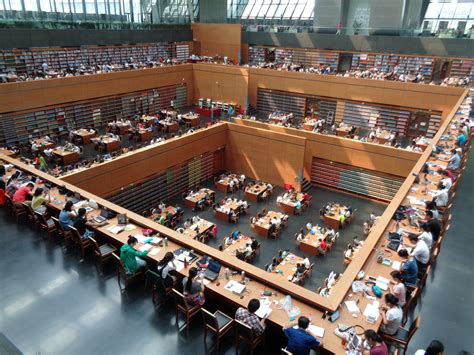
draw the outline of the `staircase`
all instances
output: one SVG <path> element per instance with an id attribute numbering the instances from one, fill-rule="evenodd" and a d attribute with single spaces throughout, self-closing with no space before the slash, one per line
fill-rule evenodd
<path id="1" fill-rule="evenodd" d="M 301 185 L 301 191 L 304 192 L 309 192 L 310 190 L 313 186 L 310 181 L 303 177 L 303 179 Z"/>

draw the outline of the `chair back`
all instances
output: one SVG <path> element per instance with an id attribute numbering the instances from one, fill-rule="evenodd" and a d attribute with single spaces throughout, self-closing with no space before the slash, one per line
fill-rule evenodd
<path id="1" fill-rule="evenodd" d="M 411 310 L 414 303 L 417 299 L 419 295 L 420 289 L 417 287 L 415 287 L 411 293 L 411 294 L 407 301 L 403 307 L 403 320 L 402 318 L 403 324 L 406 324 L 407 319 L 408 321 L 408 316 Z"/>
<path id="2" fill-rule="evenodd" d="M 186 311 L 190 308 L 186 300 L 184 295 L 175 289 L 174 288 L 172 289 L 173 297 L 178 308 L 180 308 Z"/>
<path id="3" fill-rule="evenodd" d="M 419 329 L 421 320 L 420 315 L 418 315 L 415 319 L 410 326 L 408 330 L 408 334 L 407 337 L 406 342 L 408 345 L 411 339 L 418 329 Z"/>
<path id="4" fill-rule="evenodd" d="M 32 210 L 34 213 L 35 218 L 39 221 L 39 223 L 45 226 L 46 227 L 48 227 L 48 222 L 45 216 L 45 214 L 35 211 Z"/>
<path id="5" fill-rule="evenodd" d="M 217 320 L 217 318 L 212 314 L 210 312 L 203 308 L 201 308 L 201 311 L 205 325 L 206 326 L 217 332 L 219 331 L 219 326 Z"/>
<path id="6" fill-rule="evenodd" d="M 69 230 L 71 231 L 72 237 L 75 243 L 79 245 L 82 245 L 83 243 L 82 237 L 80 235 L 78 231 L 75 227 L 71 226 L 69 226 Z"/>
<path id="7" fill-rule="evenodd" d="M 54 217 L 51 217 L 57 229 L 60 233 L 60 234 L 64 236 L 66 233 L 66 231 L 60 222 L 58 218 Z"/>
<path id="8" fill-rule="evenodd" d="M 94 252 L 97 256 L 101 256 L 100 247 L 98 243 L 93 237 L 89 237 L 90 242 L 91 241 L 94 251 Z"/>
<path id="9" fill-rule="evenodd" d="M 247 325 L 241 322 L 242 321 L 235 320 L 236 330 L 237 336 L 248 341 L 248 342 L 252 342 L 254 338 L 254 335 L 252 329 Z"/>
<path id="10" fill-rule="evenodd" d="M 425 272 L 420 280 L 419 287 L 421 289 L 423 289 L 426 283 L 427 279 L 428 276 L 431 270 L 431 266 L 429 264 Z"/>
<path id="11" fill-rule="evenodd" d="M 126 276 L 127 274 L 123 264 L 120 258 L 116 253 L 112 253 L 112 257 L 115 261 L 117 265 L 118 269 L 118 270 L 119 277 L 121 273 L 126 279 Z"/>

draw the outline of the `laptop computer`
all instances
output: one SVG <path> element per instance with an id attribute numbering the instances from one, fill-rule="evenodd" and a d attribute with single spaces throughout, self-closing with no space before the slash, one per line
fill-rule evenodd
<path id="1" fill-rule="evenodd" d="M 207 268 L 203 276 L 211 281 L 215 281 L 218 277 L 221 269 L 221 264 L 216 261 L 211 259 L 208 264 Z"/>
<path id="2" fill-rule="evenodd" d="M 73 203 L 74 204 L 75 204 L 81 201 L 81 197 L 80 193 L 76 192 L 75 192 L 73 197 L 70 199 Z"/>
<path id="3" fill-rule="evenodd" d="M 102 208 L 101 211 L 100 215 L 93 218 L 94 221 L 98 223 L 101 223 L 106 221 L 108 216 L 108 212 L 107 209 Z"/>

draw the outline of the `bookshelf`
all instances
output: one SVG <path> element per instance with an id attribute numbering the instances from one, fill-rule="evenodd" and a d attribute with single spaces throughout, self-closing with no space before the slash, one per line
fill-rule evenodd
<path id="1" fill-rule="evenodd" d="M 401 186 L 404 180 L 403 178 L 378 172 L 318 158 L 313 158 L 311 172 L 311 183 L 316 185 L 323 186 L 345 191 L 387 202 L 391 201 Z"/>
<path id="2" fill-rule="evenodd" d="M 36 136 L 45 134 L 54 135 L 66 130 L 90 127 L 100 128 L 108 122 L 121 118 L 126 119 L 133 119 L 135 115 L 148 114 L 153 114 L 164 108 L 168 108 L 172 98 L 176 96 L 175 107 L 184 107 L 187 102 L 187 88 L 185 84 L 157 88 L 150 90 L 115 96 L 99 98 L 85 101 L 66 104 L 56 107 L 50 107 L 38 108 L 32 111 L 9 113 L 0 116 L 2 123 L 0 127 L 0 145 L 6 145 L 14 143 L 15 141 L 26 142 L 30 135 Z"/>
<path id="3" fill-rule="evenodd" d="M 257 64 L 265 62 L 266 56 L 266 49 L 265 47 L 251 46 L 249 48 L 249 64 L 252 65 L 257 65 Z"/>
<path id="4" fill-rule="evenodd" d="M 262 113 L 267 115 L 276 111 L 280 111 L 286 113 L 293 113 L 295 118 L 302 119 L 304 115 L 306 104 L 306 96 L 296 95 L 291 93 L 259 88 L 257 96 L 257 109 Z"/>

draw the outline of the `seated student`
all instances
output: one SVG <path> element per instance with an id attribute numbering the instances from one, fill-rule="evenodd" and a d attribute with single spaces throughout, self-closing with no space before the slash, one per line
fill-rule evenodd
<path id="1" fill-rule="evenodd" d="M 437 207 L 446 207 L 448 203 L 449 199 L 449 193 L 448 189 L 445 188 L 442 182 L 441 181 L 438 185 L 438 191 L 434 191 L 433 195 L 433 201 L 435 201 Z"/>
<path id="2" fill-rule="evenodd" d="M 383 342 L 382 337 L 376 332 L 373 330 L 369 329 L 364 332 L 364 337 L 370 349 L 368 353 L 370 355 L 387 355 L 389 354 L 387 345 Z"/>
<path id="3" fill-rule="evenodd" d="M 90 231 L 87 227 L 88 226 L 101 226 L 105 224 L 106 224 L 106 222 L 98 223 L 91 221 L 87 221 L 86 216 L 86 209 L 81 207 L 78 211 L 77 217 L 75 218 L 73 223 L 73 227 L 76 228 L 79 234 L 82 238 L 83 240 L 87 239 L 91 236 L 94 237 L 94 232 Z"/>
<path id="4" fill-rule="evenodd" d="M 429 229 L 429 226 L 425 223 L 421 225 L 421 229 L 424 231 L 418 236 L 418 240 L 423 240 L 426 244 L 427 245 L 429 250 L 431 250 L 433 242 L 433 237 Z"/>
<path id="5" fill-rule="evenodd" d="M 426 349 L 427 350 L 423 350 L 421 349 L 416 351 L 414 355 L 443 355 L 444 351 L 444 346 L 441 342 L 437 340 L 433 340 Z"/>
<path id="6" fill-rule="evenodd" d="M 290 280 L 291 282 L 296 283 L 300 282 L 302 279 L 307 270 L 303 263 L 297 263 L 295 272 L 292 276 Z"/>
<path id="7" fill-rule="evenodd" d="M 461 162 L 461 157 L 459 153 L 456 149 L 454 149 L 451 151 L 452 155 L 450 159 L 449 158 L 447 169 L 451 170 L 452 171 L 456 171 L 460 168 Z"/>
<path id="8" fill-rule="evenodd" d="M 406 288 L 403 282 L 403 278 L 401 273 L 395 270 L 391 272 L 392 281 L 390 282 L 394 285 L 390 287 L 391 293 L 397 297 L 399 306 L 402 307 L 405 305 L 406 301 Z"/>
<path id="9" fill-rule="evenodd" d="M 452 179 L 449 175 L 448 170 L 442 170 L 439 172 L 442 177 L 441 182 L 446 189 L 449 190 L 450 190 L 453 184 L 453 180 Z"/>
<path id="10" fill-rule="evenodd" d="M 127 243 L 122 246 L 120 250 L 120 258 L 122 262 L 127 273 L 134 273 L 140 268 L 146 267 L 146 261 L 139 257 L 146 255 L 149 251 L 144 251 L 140 252 L 135 249 L 135 245 L 139 242 L 136 237 L 130 235 L 128 238 Z"/>
<path id="11" fill-rule="evenodd" d="M 32 191 L 34 187 L 33 183 L 30 182 L 23 186 L 17 189 L 12 198 L 12 202 L 16 204 L 16 205 L 20 205 L 28 200 L 31 200 L 32 196 Z"/>
<path id="12" fill-rule="evenodd" d="M 344 257 L 348 262 L 352 261 L 354 249 L 352 245 L 349 244 L 348 247 L 344 253 Z"/>
<path id="13" fill-rule="evenodd" d="M 278 258 L 274 257 L 272 258 L 272 262 L 267 266 L 266 271 L 269 272 L 273 272 L 279 264 L 277 259 Z"/>
<path id="14" fill-rule="evenodd" d="M 431 234 L 433 241 L 437 241 L 440 235 L 441 229 L 441 225 L 438 219 L 435 218 L 432 210 L 428 210 L 426 213 L 426 222 L 424 223 Z"/>
<path id="15" fill-rule="evenodd" d="M 407 253 L 409 252 L 405 249 L 398 250 L 398 255 L 403 259 L 400 272 L 401 272 L 403 281 L 406 286 L 416 286 L 417 282 L 418 266 L 414 258 Z"/>
<path id="16" fill-rule="evenodd" d="M 301 315 L 298 319 L 298 324 L 297 328 L 293 323 L 283 328 L 284 335 L 288 338 L 288 343 L 286 349 L 289 352 L 295 355 L 309 355 L 311 351 L 321 346 L 322 346 L 322 342 L 318 341 L 315 336 L 310 332 L 309 328 L 310 322 L 309 318 Z"/>
<path id="17" fill-rule="evenodd" d="M 69 227 L 73 225 L 74 221 L 73 219 L 76 217 L 76 214 L 72 211 L 73 203 L 71 200 L 68 200 L 65 205 L 63 209 L 61 211 L 59 215 L 59 220 L 62 226 L 65 230 L 69 230 Z"/>
<path id="18" fill-rule="evenodd" d="M 251 328 L 254 336 L 259 336 L 263 334 L 265 330 L 265 324 L 266 316 L 260 320 L 255 313 L 260 307 L 260 301 L 254 298 L 249 301 L 248 305 L 248 309 L 241 307 L 238 308 L 235 315 L 235 319 L 245 324 Z"/>
<path id="19" fill-rule="evenodd" d="M 382 306 L 380 312 L 382 319 L 381 331 L 389 335 L 393 335 L 397 332 L 401 325 L 403 316 L 403 311 L 398 305 L 398 301 L 397 297 L 389 293 L 384 296 L 386 306 Z"/>
<path id="20" fill-rule="evenodd" d="M 332 271 L 329 276 L 328 279 L 328 281 L 326 286 L 329 290 L 330 289 L 336 284 L 339 279 L 341 275 L 340 273 L 336 273 Z"/>
<path id="21" fill-rule="evenodd" d="M 173 270 L 176 270 L 176 264 L 174 263 L 175 255 L 171 252 L 167 252 L 163 258 L 158 262 L 157 266 L 157 270 L 158 274 L 161 278 L 163 281 L 166 288 L 172 287 L 174 284 L 176 280 L 176 278 L 169 273 Z"/>
<path id="22" fill-rule="evenodd" d="M 412 243 L 416 243 L 410 255 L 413 256 L 417 264 L 419 273 L 423 274 L 425 271 L 430 258 L 430 253 L 429 248 L 425 241 L 420 239 L 414 234 L 410 234 L 409 239 Z"/>
<path id="23" fill-rule="evenodd" d="M 183 278 L 182 282 L 183 288 L 183 293 L 186 298 L 186 301 L 191 305 L 198 305 L 202 306 L 205 302 L 204 293 L 203 276 L 199 277 L 200 281 L 196 281 L 195 279 L 198 273 L 197 267 L 191 267 L 188 273 L 188 277 Z"/>
<path id="24" fill-rule="evenodd" d="M 305 236 L 303 228 L 301 228 L 299 232 L 296 235 L 296 241 L 297 245 L 298 245 L 304 240 Z"/>
<path id="25" fill-rule="evenodd" d="M 433 201 L 427 201 L 425 202 L 425 206 L 427 218 L 428 221 L 428 216 L 430 211 L 431 213 L 431 217 L 434 219 L 438 220 L 440 217 L 440 215 L 435 202 Z"/>
<path id="26" fill-rule="evenodd" d="M 32 209 L 36 212 L 43 214 L 47 211 L 47 207 L 43 203 L 47 201 L 50 202 L 50 198 L 48 194 L 48 199 L 46 199 L 43 188 L 38 187 L 34 192 L 31 204 Z"/>
<path id="27" fill-rule="evenodd" d="M 359 248 L 363 246 L 364 242 L 364 241 L 359 240 L 359 237 L 357 236 L 356 235 L 353 239 L 353 244 L 354 248 Z"/>
<path id="28" fill-rule="evenodd" d="M 317 249 L 318 253 L 323 254 L 323 256 L 326 252 L 327 246 L 327 244 L 324 238 L 318 238 L 319 245 Z"/>

